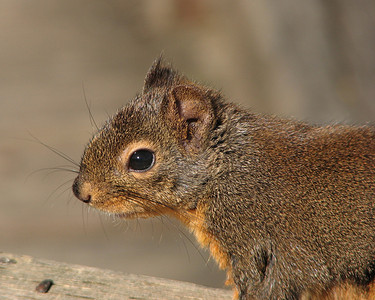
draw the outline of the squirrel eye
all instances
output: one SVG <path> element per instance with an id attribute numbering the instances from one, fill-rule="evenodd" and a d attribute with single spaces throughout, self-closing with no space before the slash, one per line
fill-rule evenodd
<path id="1" fill-rule="evenodd" d="M 154 154 L 152 151 L 144 149 L 140 150 L 138 150 L 134 152 L 133 153 L 130 157 L 129 162 L 129 170 L 132 171 L 137 171 L 141 172 L 148 171 L 154 164 L 155 159 Z"/>

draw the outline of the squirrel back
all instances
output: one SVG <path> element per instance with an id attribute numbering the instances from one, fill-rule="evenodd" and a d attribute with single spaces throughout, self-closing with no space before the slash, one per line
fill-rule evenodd
<path id="1" fill-rule="evenodd" d="M 201 245 L 209 248 L 221 268 L 228 270 L 228 283 L 234 286 L 239 299 L 298 299 L 302 297 L 332 297 L 358 293 L 365 297 L 375 296 L 370 285 L 375 275 L 375 233 L 374 212 L 375 190 L 375 127 L 339 125 L 322 127 L 310 125 L 302 122 L 251 113 L 225 101 L 220 93 L 192 82 L 179 74 L 159 59 L 153 65 L 147 75 L 142 93 L 110 119 L 88 144 L 81 161 L 80 172 L 73 185 L 74 194 L 89 205 L 124 218 L 150 217 L 165 214 L 176 217 L 194 232 Z"/>

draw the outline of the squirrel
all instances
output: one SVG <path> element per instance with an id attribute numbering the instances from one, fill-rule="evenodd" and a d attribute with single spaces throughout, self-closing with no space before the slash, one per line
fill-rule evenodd
<path id="1" fill-rule="evenodd" d="M 107 121 L 86 146 L 81 160 L 79 173 L 74 181 L 72 189 L 77 198 L 91 206 L 122 218 L 146 218 L 164 214 L 177 218 L 193 232 L 201 246 L 208 248 L 220 267 L 228 272 L 226 284 L 233 286 L 235 299 L 366 299 L 375 299 L 375 175 L 375 127 L 370 125 L 357 126 L 343 125 L 317 126 L 298 121 L 250 112 L 225 100 L 221 93 L 190 80 L 179 73 L 160 57 L 154 63 L 146 75 L 142 92 Z"/>

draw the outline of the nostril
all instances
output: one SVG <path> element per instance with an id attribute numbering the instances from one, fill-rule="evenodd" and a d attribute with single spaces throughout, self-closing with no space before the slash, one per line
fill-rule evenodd
<path id="1" fill-rule="evenodd" d="M 85 197 L 87 198 L 78 198 L 85 203 L 90 203 L 91 201 L 91 195 L 89 194 Z"/>
<path id="2" fill-rule="evenodd" d="M 74 182 L 72 186 L 72 190 L 75 196 L 80 200 L 85 203 L 90 203 L 92 198 L 90 193 L 85 189 L 83 189 L 79 181 L 78 176 L 74 181 Z"/>

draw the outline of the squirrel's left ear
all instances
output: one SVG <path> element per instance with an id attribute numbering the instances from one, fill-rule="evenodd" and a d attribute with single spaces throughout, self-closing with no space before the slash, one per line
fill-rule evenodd
<path id="1" fill-rule="evenodd" d="M 147 92 L 153 88 L 162 87 L 168 87 L 173 85 L 177 83 L 181 78 L 181 77 L 172 67 L 165 63 L 162 57 L 159 57 L 153 64 L 147 73 L 146 77 L 144 81 L 143 93 Z"/>
<path id="2" fill-rule="evenodd" d="M 189 152 L 197 153 L 208 141 L 208 134 L 214 125 L 214 121 L 215 115 L 211 100 L 210 93 L 205 91 L 194 85 L 178 85 L 173 88 L 165 99 L 166 118 L 171 121 L 171 125 L 177 131 L 177 135 L 185 149 Z"/>

